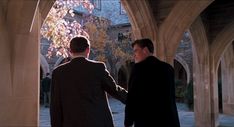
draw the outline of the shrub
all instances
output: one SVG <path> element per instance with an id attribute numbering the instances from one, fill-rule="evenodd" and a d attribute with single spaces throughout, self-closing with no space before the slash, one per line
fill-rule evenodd
<path id="1" fill-rule="evenodd" d="M 193 91 L 193 81 L 190 81 L 188 85 L 187 86 L 185 93 L 185 99 L 188 106 L 190 110 L 193 110 L 194 101 L 193 94 L 194 94 Z"/>
<path id="2" fill-rule="evenodd" d="M 185 88 L 182 81 L 178 79 L 175 79 L 175 94 L 177 101 L 183 102 L 184 100 Z"/>

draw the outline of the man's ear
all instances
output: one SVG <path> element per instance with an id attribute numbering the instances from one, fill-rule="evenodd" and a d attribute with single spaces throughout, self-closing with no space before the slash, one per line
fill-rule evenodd
<path id="1" fill-rule="evenodd" d="M 149 51 L 147 47 L 144 47 L 143 50 L 144 54 L 149 54 Z"/>
<path id="2" fill-rule="evenodd" d="M 87 47 L 86 50 L 89 51 L 90 51 L 90 47 Z"/>
<path id="3" fill-rule="evenodd" d="M 87 55 L 88 54 L 90 53 L 90 47 L 87 47 L 85 51 Z"/>

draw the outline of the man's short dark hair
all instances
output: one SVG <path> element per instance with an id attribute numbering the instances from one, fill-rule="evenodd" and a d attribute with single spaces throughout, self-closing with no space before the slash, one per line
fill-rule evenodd
<path id="1" fill-rule="evenodd" d="M 74 37 L 70 42 L 70 52 L 75 53 L 80 53 L 85 51 L 90 45 L 89 40 L 87 38 L 83 37 Z"/>
<path id="2" fill-rule="evenodd" d="M 135 40 L 132 44 L 131 44 L 133 48 L 135 44 L 136 46 L 136 44 L 140 46 L 142 48 L 143 48 L 147 47 L 150 53 L 153 53 L 154 51 L 154 47 L 153 43 L 150 39 L 146 38 L 142 39 Z"/>

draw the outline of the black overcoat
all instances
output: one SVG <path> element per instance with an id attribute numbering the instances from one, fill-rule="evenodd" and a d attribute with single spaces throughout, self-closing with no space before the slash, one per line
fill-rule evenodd
<path id="1" fill-rule="evenodd" d="M 161 125 L 164 127 L 180 127 L 177 109 L 175 99 L 175 89 L 174 74 L 174 70 L 171 65 L 161 61 L 153 56 L 149 56 L 144 60 L 140 62 L 135 64 L 130 77 L 129 84 L 128 94 L 125 111 L 125 125 L 131 125 L 134 123 L 136 127 L 148 127 L 152 126 L 156 127 Z"/>

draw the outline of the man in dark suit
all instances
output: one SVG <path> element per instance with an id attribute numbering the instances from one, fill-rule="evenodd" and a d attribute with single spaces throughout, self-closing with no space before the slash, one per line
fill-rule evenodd
<path id="1" fill-rule="evenodd" d="M 140 40 L 136 40 L 132 45 L 134 52 L 135 65 L 134 65 L 129 81 L 128 88 L 129 86 L 125 110 L 125 122 L 124 120 L 125 127 L 130 127 L 134 124 L 134 127 L 149 127 L 153 126 L 155 127 L 160 125 L 164 127 L 180 127 L 179 119 L 175 99 L 175 91 L 174 74 L 174 70 L 171 65 L 161 61 L 153 56 L 154 48 L 152 41 L 149 39 L 142 39 Z"/>
<path id="2" fill-rule="evenodd" d="M 42 79 L 42 85 L 43 97 L 44 101 L 43 99 L 44 103 L 45 108 L 46 107 L 49 107 L 50 103 L 50 93 L 51 81 L 50 76 L 49 78 L 50 73 L 46 73 L 46 77 Z"/>
<path id="3" fill-rule="evenodd" d="M 54 70 L 52 74 L 51 100 L 50 112 L 51 118 L 51 123 L 52 127 L 113 127 L 113 121 L 112 116 L 108 102 L 106 92 L 112 96 L 119 100 L 123 103 L 125 103 L 127 95 L 127 91 L 121 87 L 117 85 L 105 66 L 103 62 L 94 61 L 88 59 L 90 51 L 90 44 L 89 40 L 84 37 L 76 37 L 71 40 L 70 45 L 70 51 L 73 59 L 69 62 L 61 65 Z"/>

